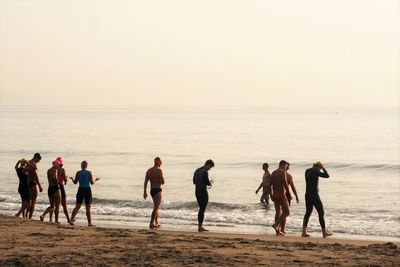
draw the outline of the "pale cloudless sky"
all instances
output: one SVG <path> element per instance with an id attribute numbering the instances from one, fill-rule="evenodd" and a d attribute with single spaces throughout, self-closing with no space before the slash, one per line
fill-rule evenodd
<path id="1" fill-rule="evenodd" d="M 126 105 L 152 106 L 211 105 L 255 106 L 282 105 L 376 105 L 399 106 L 400 75 L 399 0 L 336 0 L 332 1 L 310 0 L 241 1 L 227 0 L 202 1 L 108 0 L 79 1 L 35 0 L 30 1 L 0 0 L 0 105 Z"/>

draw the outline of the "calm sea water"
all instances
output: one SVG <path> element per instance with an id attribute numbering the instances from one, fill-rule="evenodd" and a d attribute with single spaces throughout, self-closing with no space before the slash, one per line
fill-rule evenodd
<path id="1" fill-rule="evenodd" d="M 165 176 L 164 201 L 160 215 L 165 229 L 196 230 L 197 211 L 192 180 L 193 171 L 211 157 L 217 164 L 209 174 L 216 181 L 210 192 L 210 204 L 206 216 L 206 223 L 211 229 L 220 231 L 271 234 L 274 211 L 259 204 L 259 195 L 255 195 L 255 190 L 261 181 L 262 174 L 261 165 L 264 161 L 270 163 L 271 171 L 275 169 L 279 160 L 284 159 L 291 163 L 293 176 L 301 198 L 300 204 L 294 204 L 287 225 L 289 232 L 296 234 L 300 232 L 302 219 L 305 211 L 304 198 L 305 187 L 304 172 L 313 162 L 320 159 L 325 165 L 332 178 L 320 180 L 320 194 L 324 204 L 328 228 L 337 234 L 363 236 L 400 238 L 400 152 L 399 110 L 392 108 L 306 108 L 285 110 L 277 108 L 150 108 L 120 107 L 0 107 L 0 213 L 11 214 L 19 209 L 18 181 L 14 169 L 15 162 L 22 157 L 30 159 L 34 152 L 40 152 L 44 158 L 39 165 L 40 180 L 47 189 L 46 171 L 57 156 L 64 157 L 66 171 L 72 176 L 79 168 L 79 162 L 86 159 L 89 163 L 89 169 L 103 179 L 93 187 L 94 200 L 93 209 L 95 223 L 102 225 L 133 227 L 146 227 L 151 211 L 151 201 L 142 199 L 144 174 L 155 156 L 160 156 L 164 162 L 162 167 Z M 73 208 L 77 187 L 70 182 L 66 187 L 69 207 Z M 46 192 L 40 194 L 36 219 L 48 203 Z M 310 221 L 310 230 L 319 231 L 318 219 L 315 210 Z M 81 211 L 79 223 L 85 224 L 85 214 Z"/>

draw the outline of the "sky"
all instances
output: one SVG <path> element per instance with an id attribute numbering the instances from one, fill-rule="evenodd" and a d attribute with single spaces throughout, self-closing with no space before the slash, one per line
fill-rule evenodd
<path id="1" fill-rule="evenodd" d="M 399 0 L 339 0 L 331 1 L 309 0 L 251 1 L 218 0 L 210 1 L 118 0 L 70 1 L 42 0 L 30 1 L 0 0 L 0 105 L 102 105 L 157 106 L 295 106 L 400 106 L 400 61 Z"/>

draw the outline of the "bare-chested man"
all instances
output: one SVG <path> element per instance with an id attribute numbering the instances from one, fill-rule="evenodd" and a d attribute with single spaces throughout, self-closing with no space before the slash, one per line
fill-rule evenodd
<path id="1" fill-rule="evenodd" d="M 154 166 L 147 171 L 146 174 L 144 184 L 144 192 L 143 196 L 145 200 L 147 197 L 147 185 L 150 180 L 150 186 L 151 188 L 150 193 L 152 197 L 154 206 L 152 213 L 150 222 L 149 227 L 151 229 L 157 229 L 161 227 L 159 220 L 159 211 L 162 199 L 162 190 L 161 186 L 165 183 L 162 171 L 160 168 L 162 164 L 161 158 L 157 157 L 154 160 Z"/>
<path id="2" fill-rule="evenodd" d="M 38 194 L 38 188 L 36 187 L 39 187 L 39 191 L 42 192 L 43 190 L 41 185 L 39 181 L 37 166 L 37 163 L 39 163 L 41 159 L 41 155 L 39 153 L 35 153 L 33 158 L 29 161 L 27 166 L 26 169 L 28 176 L 30 191 L 31 199 L 31 203 L 29 211 L 29 219 L 31 219 L 33 215 Z"/>
<path id="3" fill-rule="evenodd" d="M 282 160 L 279 164 L 279 168 L 271 174 L 270 183 L 270 195 L 275 207 L 276 212 L 275 217 L 275 222 L 272 226 L 275 230 L 277 235 L 285 235 L 281 230 L 282 224 L 285 220 L 290 214 L 289 206 L 286 194 L 289 190 L 285 172 L 288 164 L 286 161 Z"/>
<path id="4" fill-rule="evenodd" d="M 266 203 L 264 204 L 269 205 L 270 185 L 270 173 L 268 169 L 269 168 L 269 164 L 267 163 L 264 163 L 262 166 L 263 171 L 264 169 L 264 173 L 261 184 L 260 184 L 255 193 L 258 194 L 259 191 L 262 187 L 263 191 L 262 196 L 261 195 L 260 202 L 262 203 Z"/>
<path id="5" fill-rule="evenodd" d="M 286 170 L 286 174 L 287 182 L 292 191 L 296 198 L 296 202 L 299 203 L 299 199 L 298 195 L 297 190 L 294 183 L 293 177 L 288 171 L 290 168 L 290 163 L 288 163 L 287 166 Z M 285 193 L 288 201 L 289 206 L 290 208 L 292 197 L 292 196 L 289 191 Z M 281 232 L 286 233 L 285 231 L 286 219 L 285 220 L 281 226 Z"/>

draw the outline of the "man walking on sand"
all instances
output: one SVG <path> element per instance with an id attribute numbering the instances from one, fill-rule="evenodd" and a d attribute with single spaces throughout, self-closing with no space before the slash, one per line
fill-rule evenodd
<path id="1" fill-rule="evenodd" d="M 143 196 L 145 200 L 147 197 L 147 185 L 150 180 L 150 186 L 151 188 L 150 193 L 152 197 L 153 201 L 153 205 L 154 205 L 149 226 L 150 229 L 157 229 L 161 227 L 159 220 L 159 210 L 161 205 L 162 199 L 162 190 L 161 186 L 165 184 L 163 174 L 161 168 L 162 162 L 160 158 L 156 157 L 154 160 L 154 166 L 147 171 L 146 174 L 144 184 L 144 192 Z"/>
<path id="2" fill-rule="evenodd" d="M 42 192 L 43 190 L 39 180 L 37 164 L 41 161 L 42 157 L 39 153 L 35 153 L 33 158 L 28 162 L 26 169 L 28 176 L 31 199 L 31 201 L 29 211 L 29 219 L 31 219 L 33 215 L 38 195 L 38 186 L 39 188 L 39 192 Z"/>
<path id="3" fill-rule="evenodd" d="M 203 227 L 204 217 L 205 211 L 208 204 L 209 196 L 208 198 L 207 186 L 212 186 L 208 176 L 208 171 L 215 166 L 214 162 L 211 159 L 206 161 L 205 165 L 197 169 L 194 174 L 193 179 L 193 184 L 195 184 L 195 195 L 199 206 L 198 219 L 198 231 L 200 232 L 209 231 Z"/>
<path id="4" fill-rule="evenodd" d="M 330 177 L 328 173 L 324 167 L 321 162 L 314 163 L 312 168 L 310 168 L 305 171 L 306 187 L 306 192 L 305 196 L 306 204 L 306 213 L 303 220 L 303 226 L 302 237 L 308 237 L 311 235 L 307 234 L 307 228 L 308 222 L 314 206 L 318 212 L 320 225 L 322 229 L 323 238 L 333 235 L 333 234 L 326 230 L 326 227 L 324 217 L 324 210 L 322 202 L 319 196 L 319 191 L 318 187 L 319 181 L 319 177 L 326 178 Z"/>
<path id="5" fill-rule="evenodd" d="M 270 182 L 271 198 L 274 203 L 275 208 L 276 212 L 275 217 L 275 222 L 272 226 L 275 230 L 277 235 L 285 235 L 281 230 L 282 225 L 285 221 L 285 220 L 290 214 L 289 206 L 286 194 L 289 190 L 286 175 L 286 171 L 288 163 L 282 159 L 279 164 L 279 168 L 271 174 Z"/>

